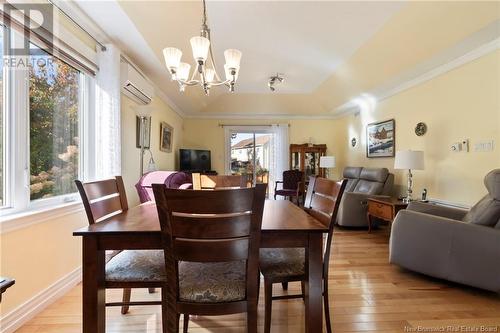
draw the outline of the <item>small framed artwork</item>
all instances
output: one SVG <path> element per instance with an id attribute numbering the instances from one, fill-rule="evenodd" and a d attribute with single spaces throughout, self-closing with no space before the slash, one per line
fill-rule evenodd
<path id="1" fill-rule="evenodd" d="M 366 129 L 367 145 L 367 158 L 386 157 L 394 157 L 395 153 L 395 119 L 390 120 L 368 124 Z"/>
<path id="2" fill-rule="evenodd" d="M 150 146 L 150 142 L 151 124 L 151 119 L 150 117 L 146 117 L 144 121 L 145 121 L 145 129 L 144 144 L 144 148 L 149 150 Z M 141 118 L 138 116 L 136 116 L 136 148 L 141 148 Z"/>
<path id="3" fill-rule="evenodd" d="M 163 122 L 161 123 L 160 132 L 160 150 L 164 152 L 172 152 L 173 131 L 173 127 L 166 123 L 167 122 Z"/>

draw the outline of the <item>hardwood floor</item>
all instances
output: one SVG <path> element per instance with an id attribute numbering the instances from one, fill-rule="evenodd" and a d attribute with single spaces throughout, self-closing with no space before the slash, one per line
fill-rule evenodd
<path id="1" fill-rule="evenodd" d="M 441 281 L 406 271 L 388 264 L 388 241 L 389 235 L 387 229 L 379 229 L 369 234 L 365 231 L 339 230 L 335 232 L 333 257 L 329 280 L 333 327 L 334 333 L 353 332 L 374 332 L 381 333 L 418 332 L 418 329 L 444 328 L 443 332 L 471 332 L 477 328 L 479 333 L 482 326 L 490 332 L 500 332 L 500 296 L 495 294 Z M 57 302 L 45 310 L 16 333 L 72 333 L 81 331 L 81 289 L 79 285 Z M 107 332 L 148 333 L 161 332 L 161 322 L 160 307 L 150 306 L 148 307 L 132 307 L 128 315 L 121 315 L 119 307 L 107 309 Z M 272 325 L 271 332 L 303 332 L 304 310 L 302 299 L 273 302 Z M 215 317 L 192 317 L 189 332 L 245 332 L 245 314 Z M 131 296 L 143 299 L 159 297 L 159 293 L 149 295 L 146 290 L 134 290 Z M 263 292 L 259 304 L 259 331 L 263 330 L 264 311 Z M 121 296 L 120 291 L 112 291 L 108 293 L 108 299 L 119 300 Z M 291 284 L 288 292 L 295 293 L 300 290 L 300 284 Z M 275 294 L 281 293 L 281 286 L 275 285 Z"/>

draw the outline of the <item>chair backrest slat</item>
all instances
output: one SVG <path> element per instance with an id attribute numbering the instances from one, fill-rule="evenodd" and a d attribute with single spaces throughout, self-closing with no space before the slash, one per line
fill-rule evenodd
<path id="1" fill-rule="evenodd" d="M 84 183 L 79 180 L 75 180 L 76 185 L 82 199 L 83 204 L 85 208 L 89 224 L 92 224 L 109 215 L 113 215 L 128 210 L 127 199 L 122 177 L 117 175 L 114 179 L 109 179 L 98 181 Z"/>
<path id="2" fill-rule="evenodd" d="M 174 241 L 174 249 L 175 259 L 179 261 L 200 262 L 221 262 L 243 260 L 247 260 L 249 255 L 249 237 L 247 237 L 216 240 L 208 240 L 200 241 L 200 240 L 176 238 Z"/>
<path id="3" fill-rule="evenodd" d="M 171 218 L 175 221 L 172 226 L 172 233 L 174 237 L 187 238 L 209 239 L 214 238 L 222 238 L 241 237 L 250 236 L 251 216 L 248 212 L 243 215 L 234 215 L 218 217 L 212 216 L 209 217 L 204 215 L 200 216 L 174 216 Z"/>
<path id="4" fill-rule="evenodd" d="M 330 197 L 325 195 L 321 193 L 314 193 L 311 200 L 310 209 L 314 211 L 317 211 L 322 213 L 330 218 L 330 217 L 333 212 L 335 204 L 335 198 Z M 329 218 L 328 221 L 326 225 L 329 225 Z M 318 180 L 317 183 L 318 185 Z"/>
<path id="5" fill-rule="evenodd" d="M 251 211 L 254 194 L 252 190 L 238 189 L 237 192 L 225 189 L 210 191 L 206 191 L 194 190 L 190 191 L 180 190 L 166 189 L 168 196 L 169 211 L 177 213 L 200 214 L 222 214 L 241 213 Z M 153 184 L 153 187 L 158 184 Z"/>
<path id="6" fill-rule="evenodd" d="M 117 213 L 122 211 L 122 206 L 121 201 L 119 196 L 114 196 L 102 200 L 90 203 L 92 214 L 95 222 L 97 222 L 103 217 L 107 216 L 111 214 Z"/>
<path id="7" fill-rule="evenodd" d="M 118 189 L 116 179 L 108 179 L 106 180 L 98 181 L 94 182 L 84 183 L 83 186 L 87 195 L 88 201 L 92 201 L 99 198 L 119 193 Z"/>

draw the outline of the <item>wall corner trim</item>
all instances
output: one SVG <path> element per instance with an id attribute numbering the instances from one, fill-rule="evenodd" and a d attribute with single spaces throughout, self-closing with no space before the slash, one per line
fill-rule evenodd
<path id="1" fill-rule="evenodd" d="M 40 312 L 63 296 L 79 283 L 82 279 L 82 268 L 81 266 L 64 276 L 45 289 L 40 292 L 30 299 L 5 315 L 0 318 L 0 333 L 11 333 L 15 331 L 25 324 Z M 4 297 L 8 297 L 8 293 L 13 291 L 10 289 Z M 14 285 L 11 289 L 18 287 L 20 285 Z"/>

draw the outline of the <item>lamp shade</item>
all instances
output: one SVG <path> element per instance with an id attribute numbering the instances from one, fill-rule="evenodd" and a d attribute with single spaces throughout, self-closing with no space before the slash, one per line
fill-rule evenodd
<path id="1" fill-rule="evenodd" d="M 240 67 L 240 63 L 242 55 L 242 52 L 236 49 L 228 49 L 224 51 L 224 55 L 227 67 L 231 69 L 235 69 Z"/>
<path id="2" fill-rule="evenodd" d="M 150 106 L 146 105 L 142 106 L 138 106 L 135 108 L 136 114 L 137 116 L 142 117 L 150 117 L 153 110 L 154 109 Z"/>
<path id="3" fill-rule="evenodd" d="M 191 66 L 189 64 L 182 62 L 179 65 L 179 67 L 177 73 L 177 77 L 179 80 L 186 81 L 189 79 L 190 69 Z"/>
<path id="4" fill-rule="evenodd" d="M 207 68 L 205 71 L 205 80 L 209 83 L 210 83 L 214 80 L 215 74 L 215 70 L 211 68 Z"/>
<path id="5" fill-rule="evenodd" d="M 224 66 L 226 80 L 232 80 L 233 78 L 232 74 L 231 73 L 231 67 L 230 69 L 226 63 Z M 234 80 L 236 81 L 238 79 L 239 69 L 240 68 L 235 68 L 235 75 Z"/>
<path id="6" fill-rule="evenodd" d="M 168 47 L 164 49 L 163 48 L 163 53 L 166 65 L 166 66 L 170 71 L 178 68 L 181 60 L 182 55 L 182 51 L 176 48 Z"/>
<path id="7" fill-rule="evenodd" d="M 204 37 L 201 36 L 191 37 L 190 41 L 192 49 L 194 59 L 198 61 L 200 60 L 204 62 L 207 58 L 208 53 L 210 45 L 210 40 Z"/>
<path id="8" fill-rule="evenodd" d="M 395 156 L 395 160 L 394 169 L 401 169 L 424 170 L 424 152 L 422 151 L 402 150 L 404 151 L 397 151 Z"/>
<path id="9" fill-rule="evenodd" d="M 333 156 L 321 156 L 320 159 L 320 165 L 318 165 L 322 168 L 334 168 L 336 164 L 335 157 Z"/>

